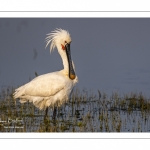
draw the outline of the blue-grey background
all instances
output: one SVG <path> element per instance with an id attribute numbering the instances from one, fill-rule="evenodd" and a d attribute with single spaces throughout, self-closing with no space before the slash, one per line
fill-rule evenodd
<path id="1" fill-rule="evenodd" d="M 0 18 L 0 87 L 3 88 L 8 86 L 19 87 L 35 77 L 35 70 L 39 75 L 60 70 L 63 68 L 61 59 L 56 50 L 50 55 L 49 47 L 45 49 L 45 38 L 47 33 L 49 33 L 56 28 L 60 28 L 68 30 L 70 32 L 72 39 L 71 48 L 72 58 L 75 64 L 77 73 L 79 80 L 77 87 L 81 89 L 85 88 L 97 92 L 98 89 L 109 94 L 113 92 L 117 92 L 121 94 L 125 94 L 133 92 L 137 93 L 141 92 L 150 98 L 150 30 L 150 18 Z"/>

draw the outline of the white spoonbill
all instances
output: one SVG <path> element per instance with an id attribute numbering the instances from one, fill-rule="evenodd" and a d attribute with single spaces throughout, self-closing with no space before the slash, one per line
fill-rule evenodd
<path id="1" fill-rule="evenodd" d="M 41 110 L 45 110 L 45 117 L 47 116 L 48 108 L 49 107 L 50 107 L 54 108 L 53 117 L 55 120 L 56 112 L 56 106 L 60 106 L 69 99 L 71 93 L 74 87 L 78 80 L 77 75 L 76 77 L 74 65 L 71 59 L 70 46 L 71 41 L 71 37 L 68 31 L 61 29 L 57 29 L 46 35 L 48 35 L 48 36 L 45 41 L 47 42 L 46 47 L 50 44 L 50 53 L 56 46 L 62 59 L 63 64 L 64 68 L 63 70 L 45 74 L 43 75 L 38 76 L 28 83 L 16 89 L 14 94 L 14 98 L 20 98 L 20 102 L 23 103 L 28 102 L 26 101 L 32 102 L 35 106 Z"/>

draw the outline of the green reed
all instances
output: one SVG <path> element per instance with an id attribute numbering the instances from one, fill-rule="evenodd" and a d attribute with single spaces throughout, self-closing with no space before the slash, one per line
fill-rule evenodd
<path id="1" fill-rule="evenodd" d="M 61 107 L 57 109 L 57 113 L 56 120 L 52 119 L 53 110 L 49 107 L 48 119 L 44 121 L 44 111 L 40 111 L 40 110 L 33 106 L 33 104 L 28 102 L 23 104 L 20 103 L 18 99 L 16 101 L 13 97 L 14 88 L 9 88 L 1 90 L 0 95 L 0 132 L 150 132 L 150 125 L 149 127 L 150 120 L 150 100 L 143 96 L 142 93 L 136 94 L 132 93 L 127 95 L 119 96 L 118 93 L 113 93 L 110 97 L 105 93 L 101 93 L 99 90 L 95 93 L 91 91 L 75 89 L 70 99 Z"/>

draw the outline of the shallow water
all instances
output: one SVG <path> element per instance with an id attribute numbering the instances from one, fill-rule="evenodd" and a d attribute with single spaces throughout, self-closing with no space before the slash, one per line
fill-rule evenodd
<path id="1" fill-rule="evenodd" d="M 104 93 L 101 94 L 99 90 L 96 94 L 84 90 L 80 91 L 76 89 L 73 94 L 70 100 L 61 107 L 57 109 L 57 113 L 55 121 L 52 118 L 53 114 L 53 110 L 49 108 L 48 117 L 45 121 L 44 118 L 44 111 L 41 111 L 36 108 L 30 103 L 20 104 L 18 100 L 16 102 L 12 97 L 12 90 L 3 91 L 1 92 L 0 101 L 0 131 L 3 132 L 150 132 L 150 104 L 149 99 L 144 98 L 141 94 L 137 95 L 133 93 L 120 98 L 118 94 L 114 93 L 110 98 Z"/>

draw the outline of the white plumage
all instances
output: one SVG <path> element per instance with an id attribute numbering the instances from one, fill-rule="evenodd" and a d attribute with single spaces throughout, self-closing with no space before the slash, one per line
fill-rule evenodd
<path id="1" fill-rule="evenodd" d="M 71 41 L 71 38 L 69 33 L 65 30 L 60 29 L 56 29 L 56 30 L 49 34 L 45 41 L 47 42 L 46 46 L 51 43 L 50 47 L 50 51 L 52 51 L 56 46 L 62 59 L 63 65 L 64 65 L 64 69 L 60 71 L 50 73 L 38 76 L 28 83 L 22 86 L 15 90 L 14 97 L 15 98 L 20 98 L 20 102 L 23 103 L 28 102 L 26 101 L 32 102 L 37 107 L 41 110 L 44 109 L 44 110 L 48 107 L 54 107 L 57 103 L 57 106 L 61 106 L 64 102 L 68 100 L 72 90 L 78 80 L 77 76 L 75 74 L 74 78 L 70 78 L 69 71 L 69 63 L 66 52 L 66 43 L 70 45 Z M 74 69 L 74 64 L 72 64 L 72 65 Z"/>

